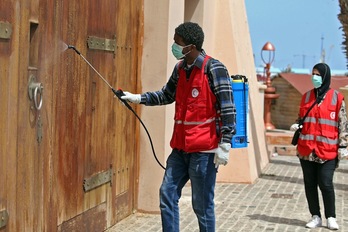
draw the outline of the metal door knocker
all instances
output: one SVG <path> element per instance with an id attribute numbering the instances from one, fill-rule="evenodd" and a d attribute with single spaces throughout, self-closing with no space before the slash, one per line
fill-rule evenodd
<path id="1" fill-rule="evenodd" d="M 42 83 L 36 82 L 36 77 L 33 75 L 31 75 L 29 79 L 28 90 L 29 95 L 29 99 L 34 101 L 34 105 L 37 110 L 40 110 L 42 106 L 43 100 L 43 87 Z"/>

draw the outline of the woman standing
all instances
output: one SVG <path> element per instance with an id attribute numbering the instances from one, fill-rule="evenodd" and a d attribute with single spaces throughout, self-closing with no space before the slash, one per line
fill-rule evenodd
<path id="1" fill-rule="evenodd" d="M 338 166 L 339 161 L 342 157 L 347 156 L 348 135 L 347 120 L 345 104 L 343 95 L 336 90 L 330 89 L 331 75 L 329 66 L 324 63 L 319 63 L 314 66 L 312 72 L 312 81 L 314 88 L 303 95 L 300 106 L 299 118 L 298 122 L 302 121 L 302 128 L 297 147 L 297 154 L 300 160 L 303 173 L 305 191 L 309 209 L 312 216 L 311 220 L 306 225 L 307 228 L 314 228 L 322 226 L 322 218 L 320 210 L 319 200 L 318 185 L 323 198 L 325 218 L 327 219 L 327 227 L 332 230 L 338 230 L 339 228 L 336 219 L 335 198 L 335 194 L 333 182 L 334 171 Z M 298 123 L 292 125 L 290 129 L 294 131 L 299 127 Z"/>

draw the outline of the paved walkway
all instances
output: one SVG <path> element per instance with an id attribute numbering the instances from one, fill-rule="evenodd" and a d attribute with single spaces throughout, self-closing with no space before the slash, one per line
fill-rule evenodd
<path id="1" fill-rule="evenodd" d="M 233 232 L 242 231 L 248 232 L 277 231 L 282 232 L 287 231 L 291 232 L 298 231 L 331 231 L 326 228 L 326 220 L 323 221 L 323 227 L 310 230 L 305 228 L 304 226 L 310 217 L 305 196 L 301 169 L 297 157 L 293 156 L 277 156 L 272 158 L 271 162 L 265 169 L 259 179 L 256 180 L 254 184 L 217 184 L 215 201 L 216 207 L 216 232 L 223 232 L 229 231 Z M 340 227 L 340 231 L 348 231 L 348 161 L 345 160 L 340 162 L 340 167 L 336 170 L 334 179 L 336 194 L 336 209 L 337 219 Z M 135 213 L 120 222 L 107 231 L 110 232 L 154 232 L 161 231 L 161 222 L 160 215 L 146 214 Z M 180 203 L 180 212 L 181 220 L 180 222 L 181 232 L 199 232 L 197 221 L 191 207 L 190 192 L 190 188 L 185 186 Z M 321 201 L 321 207 L 323 210 L 323 205 Z"/>

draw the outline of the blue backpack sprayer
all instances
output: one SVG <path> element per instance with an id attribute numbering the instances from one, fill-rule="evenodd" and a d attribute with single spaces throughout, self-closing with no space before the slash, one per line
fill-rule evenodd
<path id="1" fill-rule="evenodd" d="M 231 144 L 231 148 L 242 148 L 247 147 L 248 139 L 248 131 L 247 129 L 249 112 L 248 95 L 249 88 L 248 81 L 246 77 L 242 75 L 232 75 L 231 78 L 231 82 L 233 93 L 234 100 L 236 108 L 237 113 L 236 120 L 236 134 L 232 137 Z"/>

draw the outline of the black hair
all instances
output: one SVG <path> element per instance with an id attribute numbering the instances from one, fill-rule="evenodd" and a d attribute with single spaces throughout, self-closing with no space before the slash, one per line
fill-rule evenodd
<path id="1" fill-rule="evenodd" d="M 183 38 L 183 43 L 184 41 L 185 45 L 189 45 L 191 44 L 195 45 L 197 50 L 201 51 L 204 39 L 204 33 L 202 29 L 197 23 L 190 22 L 186 22 L 181 24 L 175 29 L 175 33 L 181 37 Z"/>

